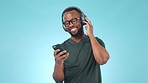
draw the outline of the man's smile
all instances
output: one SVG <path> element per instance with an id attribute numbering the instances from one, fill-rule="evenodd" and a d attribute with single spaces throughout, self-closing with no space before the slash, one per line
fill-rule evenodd
<path id="1" fill-rule="evenodd" d="M 77 28 L 75 27 L 70 30 L 72 32 L 76 31 Z"/>

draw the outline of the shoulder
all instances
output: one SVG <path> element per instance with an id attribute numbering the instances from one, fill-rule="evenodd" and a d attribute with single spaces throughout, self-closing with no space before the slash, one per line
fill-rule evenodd
<path id="1" fill-rule="evenodd" d="M 62 43 L 60 44 L 64 47 L 66 47 L 70 44 L 70 40 L 68 39 L 66 40 Z"/>
<path id="2" fill-rule="evenodd" d="M 102 39 L 98 38 L 100 37 L 95 37 L 96 39 L 99 43 L 99 44 L 105 48 L 105 44 Z M 86 35 L 88 41 L 89 40 L 90 41 L 89 37 L 90 36 Z"/>
<path id="3" fill-rule="evenodd" d="M 96 39 L 99 43 L 99 44 L 105 48 L 105 44 L 102 39 L 101 39 L 97 37 L 95 37 Z"/>

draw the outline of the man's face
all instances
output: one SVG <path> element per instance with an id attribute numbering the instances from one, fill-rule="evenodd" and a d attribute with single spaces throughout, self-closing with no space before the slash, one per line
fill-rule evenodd
<path id="1" fill-rule="evenodd" d="M 72 11 L 65 12 L 64 15 L 64 24 L 66 29 L 71 35 L 71 36 L 75 37 L 73 36 L 77 36 L 83 33 L 83 29 L 82 26 L 83 28 L 81 20 L 81 14 L 75 10 L 70 10 Z"/>

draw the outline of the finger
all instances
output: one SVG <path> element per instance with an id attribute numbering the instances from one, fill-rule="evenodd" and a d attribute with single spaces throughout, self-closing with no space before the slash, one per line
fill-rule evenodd
<path id="1" fill-rule="evenodd" d="M 62 51 L 60 53 L 56 54 L 55 58 L 57 58 L 61 56 L 67 52 L 66 50 Z"/>
<path id="2" fill-rule="evenodd" d="M 63 51 L 61 51 L 58 55 L 60 56 L 68 52 L 65 50 Z"/>
<path id="3" fill-rule="evenodd" d="M 92 25 L 91 21 L 86 17 L 85 19 L 87 23 L 88 21 L 88 24 Z"/>
<path id="4" fill-rule="evenodd" d="M 68 58 L 69 54 L 70 53 L 67 53 L 63 55 L 58 57 L 58 58 L 55 59 L 58 61 L 63 61 Z"/>
<path id="5" fill-rule="evenodd" d="M 85 19 L 84 23 L 86 23 L 86 25 L 89 25 L 87 21 Z"/>
<path id="6" fill-rule="evenodd" d="M 63 55 L 58 58 L 63 61 L 69 57 L 69 53 L 67 53 Z"/>
<path id="7" fill-rule="evenodd" d="M 69 53 L 67 53 L 65 58 L 63 59 L 65 60 L 69 57 Z"/>
<path id="8" fill-rule="evenodd" d="M 58 55 L 57 54 L 58 51 L 59 53 L 60 49 L 56 49 L 58 50 L 54 50 L 54 56 Z"/>

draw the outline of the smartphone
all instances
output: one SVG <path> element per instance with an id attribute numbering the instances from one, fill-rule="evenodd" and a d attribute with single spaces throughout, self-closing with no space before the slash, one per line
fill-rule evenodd
<path id="1" fill-rule="evenodd" d="M 52 48 L 55 50 L 60 49 L 59 53 L 58 51 L 57 54 L 60 53 L 60 52 L 66 50 L 60 45 L 62 44 L 55 44 L 57 45 L 53 45 Z"/>

